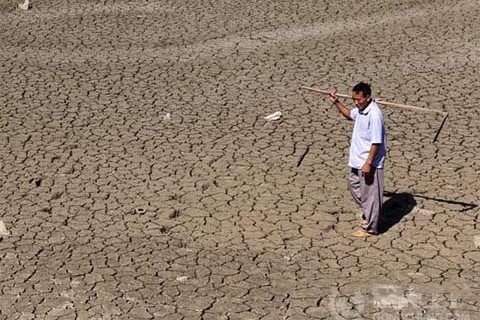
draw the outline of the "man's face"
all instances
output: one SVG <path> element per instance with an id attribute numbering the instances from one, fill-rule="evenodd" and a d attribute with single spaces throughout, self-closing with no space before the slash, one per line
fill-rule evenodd
<path id="1" fill-rule="evenodd" d="M 362 92 L 358 92 L 352 91 L 352 99 L 354 102 L 355 106 L 361 109 L 367 107 L 370 97 L 371 96 L 364 96 Z"/>

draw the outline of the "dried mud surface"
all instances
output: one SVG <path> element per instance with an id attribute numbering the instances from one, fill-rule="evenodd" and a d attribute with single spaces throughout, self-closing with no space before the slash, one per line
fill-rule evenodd
<path id="1" fill-rule="evenodd" d="M 480 225 L 479 220 L 480 114 L 479 110 L 480 10 L 477 0 L 448 0 L 368 1 L 368 6 L 358 1 L 269 0 L 227 1 L 190 0 L 140 1 L 59 1 L 34 1 L 31 11 L 20 11 L 12 1 L 0 1 L 0 218 L 5 227 L 0 238 L 0 319 L 199 319 L 206 320 L 263 319 L 480 319 Z M 450 113 L 437 144 L 431 142 L 442 115 L 384 108 L 389 153 L 385 175 L 386 195 L 384 231 L 379 237 L 363 240 L 350 237 L 359 213 L 346 189 L 347 155 L 351 123 L 343 120 L 324 97 L 298 89 L 303 85 L 327 88 L 333 86 L 345 94 L 359 80 L 371 82 L 377 97 Z M 282 120 L 266 123 L 263 116 L 281 110 Z"/>

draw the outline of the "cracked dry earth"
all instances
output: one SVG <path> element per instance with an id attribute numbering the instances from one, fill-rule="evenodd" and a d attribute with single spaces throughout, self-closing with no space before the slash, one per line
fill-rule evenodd
<path id="1" fill-rule="evenodd" d="M 210 1 L 204 0 L 124 1 L 33 1 L 31 10 L 21 11 L 13 1 L 0 1 L 0 202 L 0 319 L 201 319 L 205 320 L 264 319 L 480 319 L 480 300 L 479 146 L 480 142 L 479 81 L 480 47 L 480 6 L 476 0 L 341 1 L 285 0 Z M 383 234 L 363 240 L 351 238 L 358 212 L 346 189 L 348 141 L 352 126 L 338 115 L 325 98 L 299 89 L 302 84 L 346 92 L 359 80 L 370 81 L 378 98 L 449 112 L 449 118 L 435 145 L 431 142 L 442 116 L 384 107 L 389 153 L 385 180 L 386 190 Z M 263 117 L 280 110 L 283 119 L 266 123 Z"/>

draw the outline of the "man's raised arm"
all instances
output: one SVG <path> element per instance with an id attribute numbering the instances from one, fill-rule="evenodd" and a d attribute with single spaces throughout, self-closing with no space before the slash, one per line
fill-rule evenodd
<path id="1" fill-rule="evenodd" d="M 343 116 L 349 120 L 352 120 L 350 112 L 350 108 L 349 110 L 343 103 L 341 103 L 336 95 L 336 91 L 334 90 L 329 93 L 331 102 L 336 106 L 338 110 Z"/>

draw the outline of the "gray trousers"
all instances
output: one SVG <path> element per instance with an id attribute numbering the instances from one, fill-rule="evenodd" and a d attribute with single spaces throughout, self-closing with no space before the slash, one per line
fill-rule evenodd
<path id="1" fill-rule="evenodd" d="M 378 234 L 378 224 L 383 203 L 384 175 L 383 169 L 372 169 L 372 171 L 369 175 L 363 176 L 360 169 L 351 169 L 348 179 L 348 187 L 351 194 L 356 203 L 361 207 L 363 215 L 362 217 L 367 223 L 364 229 L 368 232 L 374 234 Z"/>

